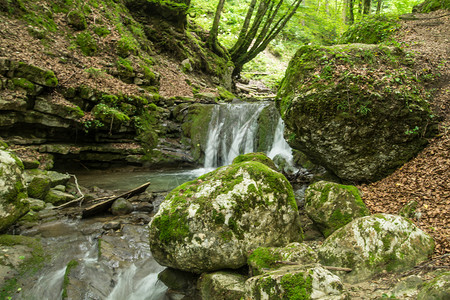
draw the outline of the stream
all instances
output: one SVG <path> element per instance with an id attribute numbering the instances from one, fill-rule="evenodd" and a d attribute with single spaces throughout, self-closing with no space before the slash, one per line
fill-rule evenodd
<path id="1" fill-rule="evenodd" d="M 45 252 L 51 257 L 44 269 L 27 280 L 22 286 L 22 291 L 16 299 L 61 299 L 65 292 L 72 299 L 147 300 L 169 299 L 166 293 L 167 287 L 157 279 L 158 273 L 165 269 L 152 258 L 148 243 L 148 230 L 146 225 L 151 219 L 152 214 L 135 211 L 130 215 L 120 217 L 108 215 L 87 219 L 57 216 L 50 211 L 48 217 L 49 221 L 22 231 L 21 234 L 41 238 Z M 115 191 L 124 191 L 129 190 L 149 181 L 152 183 L 147 191 L 158 194 L 167 192 L 187 181 L 192 180 L 220 166 L 230 164 L 235 157 L 242 154 L 256 151 L 256 131 L 258 127 L 258 118 L 261 112 L 268 104 L 264 103 L 218 104 L 213 110 L 208 132 L 204 167 L 195 169 L 174 169 L 143 171 L 130 171 L 126 169 L 108 173 L 80 172 L 76 174 L 79 185 L 89 188 L 96 187 L 104 190 Z M 271 133 L 272 145 L 266 152 L 273 160 L 276 156 L 280 156 L 292 166 L 291 149 L 283 138 L 284 125 L 279 116 L 279 120 Z M 113 222 L 120 225 L 111 230 Z M 155 210 L 159 203 L 154 202 Z M 76 264 L 72 269 L 68 266 Z"/>

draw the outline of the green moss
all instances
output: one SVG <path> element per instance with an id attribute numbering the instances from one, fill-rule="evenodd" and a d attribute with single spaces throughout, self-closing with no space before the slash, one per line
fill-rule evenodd
<path id="1" fill-rule="evenodd" d="M 234 159 L 232 163 L 236 164 L 248 161 L 256 161 L 261 163 L 267 166 L 272 169 L 277 171 L 277 168 L 271 159 L 265 154 L 261 152 L 257 152 L 255 153 L 241 154 Z"/>
<path id="2" fill-rule="evenodd" d="M 13 78 L 12 81 L 15 87 L 18 88 L 24 89 L 28 94 L 33 94 L 35 91 L 35 84 L 24 78 Z"/>
<path id="3" fill-rule="evenodd" d="M 87 24 L 86 19 L 83 13 L 79 11 L 75 10 L 73 10 L 69 12 L 67 16 L 68 24 L 77 30 L 83 30 L 87 28 Z"/>
<path id="4" fill-rule="evenodd" d="M 265 247 L 259 247 L 252 252 L 248 258 L 248 264 L 252 266 L 253 276 L 256 276 L 260 274 L 258 270 L 265 269 L 272 269 L 276 267 L 276 262 L 282 260 L 281 254 L 277 252 Z"/>
<path id="5" fill-rule="evenodd" d="M 392 37 L 399 29 L 401 27 L 398 19 L 385 15 L 381 15 L 377 14 L 365 18 L 349 27 L 346 32 L 342 35 L 340 42 L 341 44 L 354 43 L 377 44 L 379 43 L 392 41 Z"/>
<path id="6" fill-rule="evenodd" d="M 237 98 L 235 95 L 223 87 L 222 86 L 218 86 L 217 89 L 218 90 L 220 99 L 226 101 L 230 102 Z"/>
<path id="7" fill-rule="evenodd" d="M 312 288 L 312 277 L 303 273 L 300 272 L 295 274 L 287 274 L 282 277 L 280 284 L 284 291 L 285 291 L 283 299 L 296 300 L 306 300 L 311 298 Z M 305 276 L 306 275 L 306 279 Z"/>
<path id="8" fill-rule="evenodd" d="M 89 32 L 83 32 L 79 34 L 78 34 L 76 38 L 76 43 L 79 47 L 82 53 L 87 56 L 93 56 L 97 53 L 98 49 L 97 43 L 96 41 Z"/>
<path id="9" fill-rule="evenodd" d="M 58 80 L 53 72 L 54 71 L 46 71 L 45 76 L 45 85 L 51 87 L 56 87 L 58 84 Z"/>
<path id="10" fill-rule="evenodd" d="M 62 299 L 67 299 L 68 295 L 67 294 L 67 288 L 70 282 L 70 278 L 69 277 L 72 270 L 73 269 L 77 267 L 78 265 L 79 264 L 77 260 L 72 260 L 67 264 L 64 276 L 63 285 Z"/>
<path id="11" fill-rule="evenodd" d="M 0 287 L 0 299 L 10 299 L 9 297 L 14 296 L 17 291 L 17 278 L 21 277 L 25 275 L 30 275 L 34 274 L 43 267 L 44 263 L 49 257 L 44 251 L 40 239 L 36 238 L 16 235 L 0 235 L 0 245 L 5 246 L 10 246 L 23 245 L 27 247 L 32 249 L 31 253 L 31 257 L 24 259 L 18 267 L 18 276 L 4 281 L 4 285 Z"/>
<path id="12" fill-rule="evenodd" d="M 109 29 L 104 26 L 95 26 L 93 30 L 95 34 L 96 34 L 100 37 L 104 37 L 108 36 L 111 32 Z"/>
<path id="13" fill-rule="evenodd" d="M 131 55 L 137 55 L 138 53 L 138 47 L 133 39 L 127 36 L 123 36 L 117 43 L 117 54 L 123 58 L 127 57 Z"/>
<path id="14" fill-rule="evenodd" d="M 167 243 L 172 241 L 181 240 L 190 235 L 189 227 L 188 227 L 186 218 L 188 214 L 183 214 L 178 211 L 174 211 L 169 213 L 169 215 L 161 215 L 155 218 L 153 222 L 154 226 L 159 229 L 159 238 L 162 242 Z"/>

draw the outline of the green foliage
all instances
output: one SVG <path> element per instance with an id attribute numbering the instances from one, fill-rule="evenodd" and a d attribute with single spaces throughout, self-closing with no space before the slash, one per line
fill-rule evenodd
<path id="1" fill-rule="evenodd" d="M 425 0 L 425 1 L 418 5 L 413 8 L 413 12 L 427 13 L 441 9 L 445 9 L 450 10 L 450 1 L 446 0 Z"/>
<path id="2" fill-rule="evenodd" d="M 83 30 L 87 28 L 87 24 L 86 19 L 83 13 L 79 11 L 75 10 L 72 11 L 67 14 L 68 24 L 77 30 Z"/>
<path id="3" fill-rule="evenodd" d="M 347 31 L 343 33 L 340 42 L 344 44 L 353 43 L 377 44 L 381 43 L 392 42 L 392 38 L 395 33 L 399 30 L 400 26 L 399 22 L 397 18 L 393 16 L 381 15 L 376 15 L 367 17 L 360 21 L 349 27 Z"/>
<path id="4" fill-rule="evenodd" d="M 100 37 L 104 37 L 110 34 L 112 32 L 109 29 L 103 26 L 95 26 L 93 30 L 95 34 L 96 34 Z"/>
<path id="5" fill-rule="evenodd" d="M 89 32 L 83 32 L 79 34 L 78 34 L 76 38 L 76 43 L 79 47 L 82 53 L 87 56 L 93 56 L 97 53 L 98 49 L 96 41 Z"/>
<path id="6" fill-rule="evenodd" d="M 117 54 L 122 57 L 127 57 L 131 55 L 137 55 L 138 53 L 138 46 L 136 43 L 136 41 L 128 36 L 123 36 L 117 43 Z"/>

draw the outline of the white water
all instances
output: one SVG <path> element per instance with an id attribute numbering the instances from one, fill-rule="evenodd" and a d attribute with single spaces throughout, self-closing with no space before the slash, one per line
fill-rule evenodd
<path id="1" fill-rule="evenodd" d="M 214 107 L 209 125 L 208 135 L 205 154 L 205 168 L 211 168 L 231 164 L 234 158 L 241 154 L 256 152 L 257 141 L 256 140 L 256 135 L 258 127 L 258 118 L 263 109 L 270 104 L 265 103 L 244 103 L 240 104 L 221 104 Z M 293 161 L 292 150 L 285 140 L 283 135 L 284 127 L 284 123 L 280 116 L 274 135 L 271 149 L 266 154 L 272 159 L 277 155 L 281 155 L 289 165 L 293 166 Z"/>
<path id="2" fill-rule="evenodd" d="M 156 263 L 153 259 L 148 259 L 143 265 L 137 266 L 133 263 L 129 268 L 122 272 L 119 276 L 119 281 L 111 293 L 105 300 L 121 300 L 125 299 L 130 300 L 155 300 L 164 299 L 167 287 L 157 279 L 158 273 L 165 269 L 165 268 Z M 141 274 L 143 270 L 151 270 L 151 273 Z"/>

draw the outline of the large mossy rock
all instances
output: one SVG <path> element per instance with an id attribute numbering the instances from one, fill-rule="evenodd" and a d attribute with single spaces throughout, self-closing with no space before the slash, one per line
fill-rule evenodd
<path id="1" fill-rule="evenodd" d="M 436 10 L 443 9 L 450 10 L 450 2 L 447 0 L 426 0 L 421 3 L 413 7 L 412 12 L 423 13 L 429 13 Z"/>
<path id="2" fill-rule="evenodd" d="M 369 215 L 369 211 L 363 202 L 359 191 L 355 186 L 345 185 L 341 185 L 336 183 L 324 181 L 319 181 L 309 186 L 305 192 L 305 211 L 309 217 L 319 229 L 326 238 L 336 230 L 342 227 L 353 220 L 357 218 Z"/>
<path id="3" fill-rule="evenodd" d="M 229 165 L 216 170 L 178 187 L 168 194 L 149 226 L 150 246 L 154 257 L 160 264 L 174 268 L 197 273 L 230 268 L 234 269 L 245 266 L 249 252 L 260 246 L 282 246 L 302 239 L 302 232 L 299 221 L 298 209 L 294 197 L 292 187 L 283 175 L 258 162 L 251 161 Z"/>
<path id="4" fill-rule="evenodd" d="M 433 253 L 434 247 L 434 241 L 430 236 L 417 227 L 410 221 L 400 216 L 384 214 L 378 214 L 357 219 L 336 231 L 324 241 L 323 245 L 318 249 L 319 259 L 321 263 L 328 266 L 346 267 L 354 270 L 347 275 L 350 282 L 357 282 L 365 280 L 385 270 L 391 272 L 400 272 L 412 267 L 426 260 Z"/>
<path id="5" fill-rule="evenodd" d="M 27 197 L 26 190 L 24 184 L 23 174 L 22 173 L 24 168 L 22 163 L 14 154 L 0 149 L 0 232 L 6 229 L 18 219 L 28 212 L 29 208 L 25 201 L 22 200 Z"/>
<path id="6" fill-rule="evenodd" d="M 262 300 L 263 299 L 331 299 L 338 300 L 347 298 L 343 285 L 339 277 L 333 274 L 319 265 L 314 266 L 288 266 L 257 276 L 249 278 L 246 282 L 244 299 Z"/>
<path id="7" fill-rule="evenodd" d="M 277 105 L 286 124 L 285 135 L 290 145 L 295 149 L 302 151 L 314 163 L 324 166 L 342 179 L 355 182 L 374 181 L 383 178 L 417 154 L 427 144 L 427 137 L 433 136 L 437 131 L 437 120 L 432 115 L 425 88 L 418 82 L 413 59 L 411 54 L 403 52 L 400 48 L 361 44 L 351 44 L 326 47 L 310 46 L 302 46 L 291 61 L 277 96 Z M 423 79 L 434 75 L 422 73 L 418 76 Z"/>

